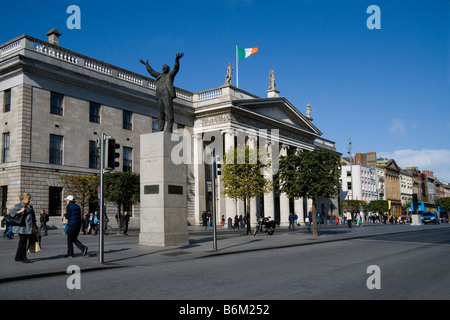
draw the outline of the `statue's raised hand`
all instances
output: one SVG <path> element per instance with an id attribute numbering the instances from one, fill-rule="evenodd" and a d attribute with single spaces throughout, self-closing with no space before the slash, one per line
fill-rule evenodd
<path id="1" fill-rule="evenodd" d="M 177 60 L 181 59 L 184 55 L 184 53 L 178 53 L 176 56 L 176 60 Z"/>

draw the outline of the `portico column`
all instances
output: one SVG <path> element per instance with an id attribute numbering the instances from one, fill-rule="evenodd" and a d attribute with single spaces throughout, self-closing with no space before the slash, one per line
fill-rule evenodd
<path id="1" fill-rule="evenodd" d="M 294 201 L 294 210 L 296 215 L 298 216 L 297 223 L 301 225 L 305 225 L 304 217 L 303 198 L 296 198 Z"/>
<path id="2" fill-rule="evenodd" d="M 296 198 L 294 201 L 294 210 L 298 217 L 297 223 L 303 226 L 304 224 L 305 226 L 305 221 L 304 217 L 305 215 L 303 203 L 303 197 L 299 197 L 301 198 Z M 298 154 L 303 151 L 299 148 L 296 148 L 295 154 L 298 155 Z"/>
<path id="3" fill-rule="evenodd" d="M 310 210 L 311 210 L 312 213 L 313 200 L 311 199 L 307 199 L 307 206 L 306 211 L 307 209 L 307 215 Z"/>
<path id="4" fill-rule="evenodd" d="M 285 193 L 281 193 L 280 196 L 280 224 L 283 225 L 289 225 L 289 213 L 290 215 L 289 208 L 289 199 Z M 280 156 L 287 156 L 287 154 L 289 147 L 287 144 L 281 144 Z"/>
<path id="5" fill-rule="evenodd" d="M 234 218 L 237 213 L 237 204 L 236 200 L 230 198 L 224 195 L 223 196 L 225 199 L 225 208 L 224 212 L 225 218 L 225 223 L 228 223 L 228 217 L 232 219 L 234 224 Z M 235 131 L 232 129 L 229 129 L 221 131 L 225 136 L 224 138 L 225 144 L 224 154 L 226 154 L 230 149 L 235 147 L 234 144 Z"/>
<path id="6" fill-rule="evenodd" d="M 202 224 L 201 212 L 206 211 L 205 186 L 205 181 L 203 157 L 203 137 L 202 133 L 194 134 L 194 145 L 193 149 L 194 155 L 194 169 L 195 185 L 194 189 L 195 191 L 194 203 L 195 221 L 194 220 L 195 225 Z"/>
<path id="7" fill-rule="evenodd" d="M 256 218 L 256 214 L 257 204 L 256 197 L 251 199 L 250 200 L 250 213 L 251 217 L 250 219 L 253 225 L 254 225 L 257 223 Z M 248 144 L 250 149 L 254 149 L 257 148 L 257 136 L 255 135 L 250 135 Z"/>
<path id="8" fill-rule="evenodd" d="M 275 218 L 274 213 L 274 193 L 275 192 L 271 191 L 269 193 L 265 193 L 264 196 L 264 216 L 266 217 L 270 216 L 273 220 Z M 273 175 L 271 167 L 270 166 L 264 169 L 264 177 L 269 180 L 272 181 L 273 179 Z M 272 152 L 273 142 L 267 142 L 266 146 L 268 154 L 272 157 Z"/>

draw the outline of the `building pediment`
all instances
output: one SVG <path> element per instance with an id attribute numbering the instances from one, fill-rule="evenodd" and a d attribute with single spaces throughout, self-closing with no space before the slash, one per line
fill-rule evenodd
<path id="1" fill-rule="evenodd" d="M 275 121 L 280 122 L 291 127 L 294 127 L 318 136 L 322 135 L 321 131 L 313 125 L 312 121 L 305 116 L 286 99 L 284 98 L 262 98 L 258 99 L 238 100 L 233 101 L 233 106 Z"/>
<path id="2" fill-rule="evenodd" d="M 386 169 L 389 170 L 398 172 L 402 171 L 401 167 L 398 166 L 394 159 L 390 159 L 387 163 L 386 165 Z"/>

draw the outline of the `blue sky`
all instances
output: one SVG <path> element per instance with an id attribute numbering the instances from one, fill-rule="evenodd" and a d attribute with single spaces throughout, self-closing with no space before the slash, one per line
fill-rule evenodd
<path id="1" fill-rule="evenodd" d="M 370 0 L 312 0 L 268 1 L 264 0 L 134 1 L 93 1 L 81 0 L 39 1 L 24 0 L 5 4 L 8 11 L 0 21 L 0 44 L 23 34 L 46 39 L 45 32 L 55 27 L 63 34 L 60 40 L 61 46 L 141 74 L 147 73 L 138 60 L 142 58 L 158 69 L 165 63 L 172 65 L 177 52 L 185 52 L 175 86 L 191 91 L 200 91 L 217 87 L 224 83 L 227 63 L 235 63 L 235 45 L 245 48 L 259 46 L 259 53 L 239 62 L 239 87 L 262 97 L 266 96 L 270 69 L 275 71 L 277 90 L 302 112 L 306 113 L 306 103 L 310 101 L 315 125 L 323 132 L 323 137 L 335 141 L 338 151 L 346 155 L 348 142 L 351 136 L 354 152 L 377 152 L 378 156 L 393 157 L 401 166 L 416 165 L 421 170 L 433 170 L 436 176 L 450 182 L 450 1 L 444 0 Z M 65 12 L 70 5 L 78 5 L 81 10 L 81 30 L 69 30 L 66 23 L 70 15 Z M 377 5 L 381 11 L 381 29 L 367 29 L 366 22 L 371 15 L 365 12 L 370 5 Z"/>

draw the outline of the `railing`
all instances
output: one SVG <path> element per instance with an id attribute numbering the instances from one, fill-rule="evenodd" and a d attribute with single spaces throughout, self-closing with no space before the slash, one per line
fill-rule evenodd
<path id="1" fill-rule="evenodd" d="M 23 49 L 32 51 L 64 61 L 68 63 L 82 67 L 118 79 L 149 89 L 156 91 L 156 85 L 155 80 L 144 76 L 109 64 L 83 55 L 50 43 L 25 35 L 0 46 L 0 59 Z M 182 100 L 190 102 L 199 102 L 224 96 L 228 96 L 240 99 L 258 98 L 257 97 L 240 89 L 231 86 L 226 87 L 222 87 L 196 93 L 193 93 L 179 88 L 175 88 L 177 97 Z"/>
<path id="2" fill-rule="evenodd" d="M 52 56 L 70 63 L 77 64 L 78 62 L 78 56 L 75 54 L 69 51 L 67 51 L 59 47 L 51 45 L 47 43 L 38 41 L 35 41 L 34 44 L 35 50 L 46 55 Z"/>
<path id="3" fill-rule="evenodd" d="M 112 68 L 108 65 L 95 60 L 89 59 L 85 59 L 84 66 L 89 69 L 90 69 L 103 73 L 111 75 L 112 73 Z"/>
<path id="4" fill-rule="evenodd" d="M 327 148 L 334 149 L 335 149 L 335 143 L 331 141 L 321 138 L 316 138 L 315 140 L 315 144 L 318 145 L 320 145 Z"/>
<path id="5" fill-rule="evenodd" d="M 32 37 L 25 35 L 0 46 L 0 59 L 23 49 L 26 49 L 76 65 L 116 78 L 153 90 L 156 90 L 155 80 L 151 78 L 148 78 L 136 73 L 122 69 L 101 61 L 80 54 Z M 193 93 L 182 89 L 176 88 L 177 98 L 191 102 L 193 99 Z"/>
<path id="6" fill-rule="evenodd" d="M 214 98 L 222 96 L 223 92 L 222 93 L 222 88 L 217 88 L 219 89 L 215 89 L 202 92 L 198 93 L 198 101 L 200 101 Z"/>
<path id="7" fill-rule="evenodd" d="M 122 70 L 119 70 L 118 75 L 119 78 L 127 81 L 133 83 L 143 86 L 143 81 L 142 77 L 134 73 Z"/>
<path id="8" fill-rule="evenodd" d="M 4 46 L 0 48 L 0 58 L 7 55 L 15 52 L 21 49 L 22 47 L 21 40 L 17 40 Z"/>

